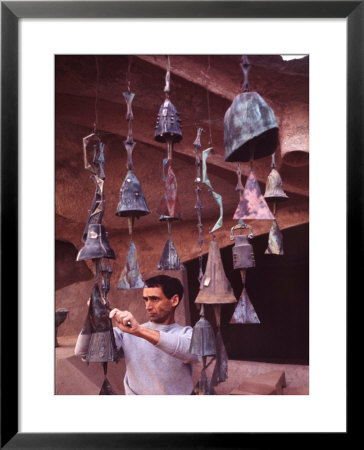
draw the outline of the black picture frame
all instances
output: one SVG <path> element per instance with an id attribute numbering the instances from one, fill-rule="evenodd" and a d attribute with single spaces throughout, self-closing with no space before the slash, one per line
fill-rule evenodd
<path id="1" fill-rule="evenodd" d="M 118 448 L 123 449 L 154 448 L 259 448 L 264 441 L 269 442 L 276 434 L 234 433 L 167 433 L 109 433 L 18 433 L 18 327 L 17 323 L 18 309 L 18 192 L 18 20 L 24 18 L 224 18 L 347 18 L 347 180 L 347 206 L 346 210 L 347 224 L 347 299 L 351 293 L 361 291 L 359 284 L 362 274 L 363 198 L 362 172 L 363 124 L 364 35 L 363 31 L 364 15 L 364 1 L 199 1 L 195 2 L 131 1 L 116 2 L 98 1 L 92 2 L 2 1 L 1 6 L 1 281 L 1 448 L 14 449 L 46 449 L 84 448 L 91 449 Z M 282 446 L 293 435 L 288 435 L 281 439 Z M 338 60 L 337 65 L 346 63 Z M 348 436 L 348 432 L 339 435 Z M 351 348 L 348 340 L 347 348 Z M 145 416 L 151 413 L 146 411 Z"/>

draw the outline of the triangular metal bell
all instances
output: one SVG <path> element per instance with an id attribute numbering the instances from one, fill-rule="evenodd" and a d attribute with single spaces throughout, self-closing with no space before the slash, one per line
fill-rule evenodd
<path id="1" fill-rule="evenodd" d="M 277 170 L 273 168 L 268 176 L 265 191 L 264 198 L 268 201 L 279 201 L 286 200 L 289 198 L 285 193 L 283 189 L 283 184 L 280 175 Z"/>
<path id="2" fill-rule="evenodd" d="M 213 239 L 210 244 L 207 262 L 205 272 L 200 285 L 200 291 L 194 303 L 216 304 L 235 303 L 236 301 L 231 285 L 225 274 L 222 262 L 219 246 L 217 241 Z"/>
<path id="3" fill-rule="evenodd" d="M 230 320 L 229 324 L 241 324 L 256 323 L 260 323 L 260 321 L 251 302 L 247 293 L 246 289 L 244 288 L 238 302 L 234 312 Z"/>
<path id="4" fill-rule="evenodd" d="M 273 154 L 278 143 L 278 127 L 273 110 L 257 92 L 244 92 L 237 95 L 228 109 L 225 114 L 224 121 L 224 135 L 225 157 L 225 161 L 236 162 L 234 161 L 246 162 L 252 159 L 258 159 Z"/>
<path id="5" fill-rule="evenodd" d="M 122 184 L 120 191 L 119 201 L 115 215 L 125 217 L 131 216 L 138 217 L 146 215 L 150 213 L 139 181 L 132 170 L 129 170 Z"/>
<path id="6" fill-rule="evenodd" d="M 144 288 L 144 283 L 142 277 L 139 271 L 139 264 L 137 258 L 137 251 L 134 243 L 131 240 L 127 256 L 126 264 L 121 274 L 117 287 L 117 289 L 121 290 L 125 289 L 129 289 Z"/>
<path id="7" fill-rule="evenodd" d="M 90 224 L 88 227 L 87 238 L 84 247 L 81 248 L 77 256 L 76 260 L 78 261 L 90 259 L 107 258 L 115 259 L 115 254 L 108 243 L 107 234 L 103 225 L 101 224 Z"/>
<path id="8" fill-rule="evenodd" d="M 283 245 L 283 235 L 280 229 L 276 220 L 274 220 L 271 227 L 268 240 L 268 246 L 266 250 L 265 249 L 265 254 L 283 255 L 284 254 Z"/>
<path id="9" fill-rule="evenodd" d="M 248 178 L 247 178 L 244 190 L 241 196 L 241 199 L 236 210 L 233 219 L 241 219 L 245 220 L 249 219 L 262 220 L 274 220 L 274 216 L 270 210 L 261 192 L 258 181 L 255 174 L 251 168 Z"/>
<path id="10" fill-rule="evenodd" d="M 157 268 L 159 270 L 183 270 L 185 269 L 179 258 L 178 253 L 170 236 L 167 240 L 163 250 L 163 252 Z"/>

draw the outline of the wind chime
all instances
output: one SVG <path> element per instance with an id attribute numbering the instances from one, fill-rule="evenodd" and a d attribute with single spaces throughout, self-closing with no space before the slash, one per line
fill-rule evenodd
<path id="1" fill-rule="evenodd" d="M 95 120 L 93 133 L 83 138 L 84 168 L 92 173 L 91 178 L 96 186 L 95 192 L 82 237 L 84 246 L 79 250 L 76 261 L 92 260 L 95 268 L 95 277 L 94 284 L 89 301 L 89 307 L 87 317 L 81 333 L 91 335 L 86 359 L 87 363 L 94 362 L 103 363 L 104 381 L 99 395 L 113 395 L 114 393 L 107 378 L 107 362 L 116 362 L 118 358 L 114 337 L 112 323 L 109 317 L 110 306 L 107 298 L 107 294 L 110 288 L 110 280 L 112 271 L 109 259 L 115 259 L 115 254 L 108 242 L 107 233 L 101 222 L 105 211 L 105 205 L 104 184 L 105 178 L 104 166 L 105 162 L 104 151 L 104 145 L 97 130 L 97 108 L 99 77 L 99 70 L 98 61 L 96 56 L 97 80 L 95 106 Z M 93 159 L 92 164 L 89 163 L 87 155 L 89 149 L 93 150 Z"/>
<path id="2" fill-rule="evenodd" d="M 231 239 L 236 241 L 233 251 L 234 269 L 240 269 L 243 285 L 243 290 L 231 319 L 230 323 L 260 323 L 248 296 L 245 286 L 246 282 L 246 269 L 255 266 L 254 256 L 252 247 L 248 242 L 248 238 L 254 237 L 251 226 L 249 236 L 234 236 L 234 230 L 248 228 L 243 220 L 274 220 L 274 216 L 270 210 L 265 199 L 262 194 L 253 167 L 253 161 L 273 154 L 278 144 L 278 127 L 273 110 L 257 92 L 251 92 L 248 79 L 249 70 L 251 66 L 248 57 L 244 55 L 240 63 L 244 76 L 244 80 L 242 92 L 236 96 L 231 105 L 225 113 L 224 122 L 224 134 L 225 160 L 232 162 L 250 162 L 250 168 L 244 189 L 242 191 L 240 164 L 237 169 L 238 183 L 236 189 L 239 194 L 239 202 L 233 218 L 239 221 L 238 225 L 231 229 Z"/>
<path id="3" fill-rule="evenodd" d="M 289 197 L 286 195 L 283 189 L 283 184 L 280 175 L 276 169 L 275 158 L 275 154 L 272 154 L 272 161 L 271 165 L 272 169 L 269 175 L 268 175 L 264 197 L 267 201 L 273 203 L 273 212 L 274 216 L 276 216 L 277 202 L 288 200 Z M 284 255 L 283 244 L 283 236 L 278 224 L 276 217 L 275 218 L 271 227 L 268 239 L 268 246 L 264 254 Z"/>
<path id="4" fill-rule="evenodd" d="M 172 230 L 172 222 L 181 220 L 181 210 L 179 201 L 177 195 L 177 182 L 176 177 L 172 168 L 172 160 L 174 144 L 180 142 L 182 138 L 181 122 L 177 110 L 170 100 L 170 60 L 167 55 L 167 70 L 165 80 L 165 89 L 164 87 L 165 98 L 164 102 L 161 106 L 156 121 L 154 140 L 158 142 L 166 143 L 167 147 L 167 157 L 163 161 L 163 180 L 165 184 L 165 189 L 164 194 L 156 211 L 160 216 L 158 221 L 167 222 L 169 236 L 164 247 L 157 269 L 160 270 L 183 270 L 184 266 L 181 262 L 171 236 Z"/>
<path id="5" fill-rule="evenodd" d="M 213 233 L 223 225 L 223 208 L 221 195 L 215 192 L 208 177 L 206 160 L 212 150 L 212 146 L 202 152 L 203 177 L 202 180 L 207 187 L 209 192 L 218 204 L 220 211 L 220 217 L 214 226 L 210 231 L 212 238 L 210 244 L 205 272 L 206 273 L 202 274 L 201 260 L 200 256 L 200 269 L 199 273 L 200 289 L 195 301 L 196 304 L 201 305 L 200 311 L 201 319 L 194 327 L 193 336 L 197 335 L 196 340 L 198 344 L 202 339 L 198 337 L 202 330 L 207 329 L 206 319 L 204 317 L 204 304 L 212 305 L 214 311 L 217 328 L 215 343 L 215 354 L 216 362 L 207 393 L 206 391 L 199 392 L 202 388 L 206 387 L 206 360 L 203 358 L 203 368 L 201 378 L 196 389 L 197 393 L 210 394 L 215 394 L 214 387 L 227 379 L 228 357 L 223 341 L 220 328 L 221 322 L 221 305 L 236 302 L 231 285 L 225 274 L 222 262 L 219 246 L 215 236 Z M 198 242 L 202 244 L 202 234 L 200 188 L 199 183 L 201 179 L 199 149 L 200 151 L 200 136 L 201 132 L 199 128 L 195 144 L 197 174 L 196 181 L 198 182 L 196 190 L 197 196 L 197 202 L 196 206 L 198 218 L 199 239 Z M 210 139 L 209 144 L 212 144 L 211 125 L 209 93 L 207 88 L 207 99 L 209 119 L 209 127 Z M 196 352 L 191 342 L 191 352 Z M 199 354 L 203 353 L 204 349 L 202 349 Z M 201 327 L 200 321 L 202 321 L 203 327 Z"/>
<path id="6" fill-rule="evenodd" d="M 150 213 L 139 181 L 134 172 L 134 167 L 132 159 L 132 153 L 136 144 L 133 139 L 132 128 L 133 115 L 132 108 L 132 104 L 135 94 L 131 92 L 130 85 L 130 76 L 131 60 L 129 60 L 127 75 L 127 92 L 123 92 L 123 96 L 126 102 L 127 108 L 126 119 L 128 123 L 128 132 L 126 140 L 123 141 L 127 154 L 127 174 L 121 186 L 117 209 L 115 214 L 120 217 L 127 217 L 130 239 L 130 243 L 125 266 L 118 281 L 117 290 L 143 288 L 144 284 L 142 277 L 139 271 L 139 265 L 137 257 L 137 250 L 132 238 L 135 219 Z"/>

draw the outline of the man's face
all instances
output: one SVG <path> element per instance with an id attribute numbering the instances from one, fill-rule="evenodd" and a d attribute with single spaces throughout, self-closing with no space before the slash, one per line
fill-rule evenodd
<path id="1" fill-rule="evenodd" d="M 175 295 L 170 299 L 167 298 L 160 287 L 148 287 L 143 289 L 143 297 L 145 304 L 146 311 L 149 317 L 150 321 L 161 324 L 169 324 L 174 323 L 174 310 L 177 305 L 179 300 L 177 295 Z"/>

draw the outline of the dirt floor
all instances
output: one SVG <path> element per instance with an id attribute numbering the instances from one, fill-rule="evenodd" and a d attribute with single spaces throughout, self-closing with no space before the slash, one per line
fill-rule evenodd
<path id="1" fill-rule="evenodd" d="M 55 349 L 55 371 L 56 375 L 55 390 L 55 395 L 99 395 L 104 378 L 102 365 L 95 363 L 87 364 L 74 355 L 74 348 L 77 336 L 62 336 L 57 339 L 60 346 Z M 284 371 L 285 384 L 282 391 L 283 395 L 309 395 L 309 365 L 280 364 L 260 362 L 229 360 L 228 367 L 228 379 L 218 385 L 215 389 L 217 395 L 228 395 L 240 385 L 248 377 L 252 377 L 274 371 Z M 117 363 L 108 364 L 107 377 L 116 395 L 124 395 L 123 379 L 125 371 L 125 364 L 123 359 Z M 193 366 L 193 373 L 194 385 L 198 381 L 202 367 L 200 363 Z M 206 372 L 210 380 L 214 364 L 211 365 Z"/>

